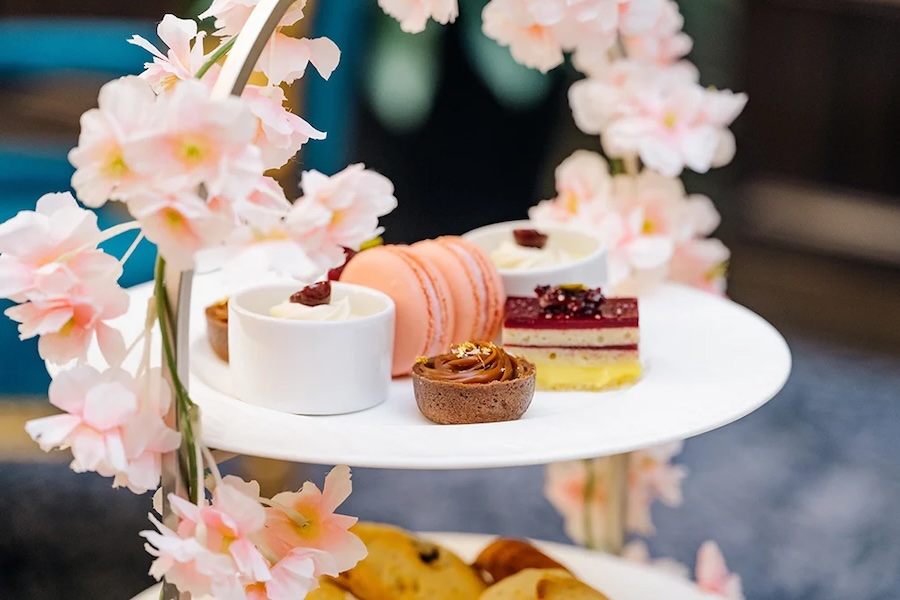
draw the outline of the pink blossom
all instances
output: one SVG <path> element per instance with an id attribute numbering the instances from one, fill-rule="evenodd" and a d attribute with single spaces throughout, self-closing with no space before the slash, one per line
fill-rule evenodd
<path id="1" fill-rule="evenodd" d="M 387 178 L 357 163 L 349 166 L 331 177 L 314 170 L 303 172 L 301 178 L 302 196 L 297 199 L 285 220 L 285 229 L 291 237 L 301 243 L 313 262 L 332 268 L 343 261 L 343 247 L 358 249 L 362 243 L 379 235 L 378 218 L 392 211 L 397 205 L 393 185 Z"/>
<path id="2" fill-rule="evenodd" d="M 328 474 L 322 492 L 312 482 L 306 482 L 299 492 L 284 492 L 272 497 L 272 507 L 266 509 L 266 544 L 281 561 L 297 548 L 308 548 L 326 552 L 333 564 L 324 567 L 341 572 L 350 569 L 367 555 L 366 546 L 348 529 L 357 522 L 357 518 L 335 514 L 335 510 L 351 493 L 350 469 L 345 466 L 337 466 Z"/>
<path id="3" fill-rule="evenodd" d="M 643 535 L 652 534 L 655 530 L 652 520 L 651 507 L 656 500 L 670 507 L 680 506 L 682 502 L 681 485 L 688 472 L 684 466 L 671 464 L 672 458 L 681 452 L 684 443 L 679 441 L 650 448 L 632 453 L 629 458 L 628 481 L 627 523 L 630 531 Z"/>
<path id="4" fill-rule="evenodd" d="M 130 76 L 114 80 L 104 85 L 99 92 L 99 108 L 89 110 L 82 115 L 78 146 L 69 152 L 68 158 L 76 170 L 72 178 L 72 185 L 82 202 L 91 207 L 101 207 L 108 199 L 121 200 L 125 199 L 143 184 L 143 179 L 131 170 L 124 157 L 124 147 L 132 137 L 142 130 L 146 120 L 148 110 L 155 100 L 155 95 L 147 82 L 137 77 Z"/>
<path id="5" fill-rule="evenodd" d="M 243 99 L 232 97 L 222 100 L 211 100 L 208 88 L 196 80 L 182 82 L 173 92 L 158 97 L 145 132 L 134 139 L 125 147 L 125 161 L 136 173 L 153 178 L 154 188 L 175 193 L 203 185 L 211 196 L 227 194 L 229 198 L 240 198 L 252 192 L 263 170 L 260 150 L 253 144 L 258 130 L 257 120 Z"/>
<path id="6" fill-rule="evenodd" d="M 257 66 L 266 75 L 270 84 L 291 83 L 304 76 L 307 66 L 311 63 L 323 79 L 327 80 L 338 65 L 340 58 L 340 50 L 334 42 L 327 37 L 311 38 L 295 38 L 277 31 L 264 48 Z"/>
<path id="7" fill-rule="evenodd" d="M 97 216 L 92 212 L 79 207 L 74 197 L 69 192 L 44 194 L 37 202 L 35 211 L 21 211 L 12 218 L 0 224 L 0 296 L 21 302 L 27 299 L 26 293 L 34 290 L 39 271 L 43 268 L 59 262 L 63 262 L 83 250 L 94 248 L 101 239 L 101 233 L 97 223 Z"/>
<path id="8" fill-rule="evenodd" d="M 670 277 L 674 281 L 706 291 L 720 295 L 725 295 L 726 284 L 727 262 L 730 257 L 730 251 L 719 239 L 692 239 L 676 245 L 670 266 Z"/>
<path id="9" fill-rule="evenodd" d="M 609 458 L 594 459 L 551 464 L 547 466 L 544 493 L 548 500 L 563 517 L 566 535 L 579 544 L 594 545 L 604 538 L 606 533 L 606 523 L 605 514 L 609 507 L 610 481 Z M 645 533 L 654 531 L 649 509 L 657 499 L 672 507 L 681 503 L 680 485 L 686 473 L 683 467 L 670 465 L 671 458 L 680 451 L 680 443 L 638 451 L 629 455 L 626 526 L 631 532 Z"/>
<path id="10" fill-rule="evenodd" d="M 622 43 L 628 58 L 657 64 L 663 66 L 672 64 L 685 56 L 691 51 L 693 43 L 690 37 L 683 32 L 684 20 L 679 10 L 678 5 L 674 0 L 665 0 L 662 5 L 659 17 L 650 29 L 634 35 L 626 35 L 622 37 Z"/>
<path id="11" fill-rule="evenodd" d="M 145 63 L 145 70 L 141 76 L 148 81 L 157 93 L 173 89 L 178 82 L 193 79 L 200 69 L 207 62 L 208 57 L 204 52 L 204 42 L 205 32 L 199 31 L 195 21 L 188 19 L 180 19 L 168 13 L 157 26 L 158 37 L 168 48 L 165 55 L 146 39 L 136 34 L 127 41 L 146 50 L 154 57 L 151 63 Z M 215 79 L 215 73 L 207 73 L 207 79 Z"/>
<path id="12" fill-rule="evenodd" d="M 253 192 L 245 198 L 233 203 L 233 209 L 239 221 L 248 224 L 261 231 L 267 230 L 278 224 L 288 213 L 292 205 L 287 199 L 283 189 L 277 181 L 270 177 L 263 176 L 259 179 Z"/>
<path id="13" fill-rule="evenodd" d="M 70 467 L 77 472 L 92 471 L 108 477 L 115 477 L 114 487 L 125 486 L 136 493 L 142 493 L 157 486 L 160 478 L 160 455 L 174 450 L 180 445 L 180 434 L 168 428 L 163 419 L 170 404 L 170 394 L 158 369 L 151 370 L 138 381 L 121 369 L 113 368 L 101 373 L 89 366 L 77 366 L 56 376 L 49 387 L 50 403 L 66 412 L 59 415 L 29 421 L 26 425 L 27 432 L 44 450 L 72 448 L 73 460 Z"/>
<path id="14" fill-rule="evenodd" d="M 307 597 L 309 592 L 319 587 L 319 577 L 324 575 L 335 576 L 339 573 L 333 559 L 325 552 L 308 548 L 295 548 L 271 567 L 271 579 L 265 582 L 256 583 L 246 589 L 248 600 L 293 600 Z"/>
<path id="15" fill-rule="evenodd" d="M 291 5 L 272 37 L 263 50 L 257 66 L 266 76 L 270 85 L 277 85 L 281 83 L 291 83 L 304 75 L 307 65 L 311 62 L 323 78 L 328 79 L 338 64 L 341 50 L 328 38 L 293 38 L 282 32 L 282 28 L 293 24 L 302 18 L 305 0 L 299 0 Z M 199 18 L 215 17 L 216 35 L 231 36 L 238 34 L 259 0 L 215 0 L 208 9 Z"/>
<path id="16" fill-rule="evenodd" d="M 445 24 L 454 22 L 458 14 L 457 0 L 379 0 L 378 3 L 385 13 L 399 21 L 402 30 L 408 33 L 418 33 L 424 30 L 429 19 L 433 19 L 439 23 Z"/>
<path id="17" fill-rule="evenodd" d="M 619 8 L 619 28 L 623 35 L 634 35 L 649 31 L 658 20 L 663 9 L 664 0 L 618 0 Z"/>
<path id="18" fill-rule="evenodd" d="M 543 222 L 576 224 L 583 223 L 584 227 L 591 228 L 599 224 L 604 212 L 609 212 L 612 208 L 612 179 L 609 174 L 609 166 L 603 157 L 596 153 L 584 150 L 576 150 L 555 169 L 555 177 L 557 196 L 550 200 L 543 201 L 529 211 L 529 217 L 536 222 Z"/>
<path id="19" fill-rule="evenodd" d="M 119 261 L 95 248 L 101 237 L 94 214 L 79 207 L 70 193 L 48 194 L 39 199 L 35 211 L 22 211 L 0 227 L 0 294 L 21 304 L 5 310 L 5 315 L 19 323 L 20 339 L 42 336 L 37 347 L 43 359 L 58 364 L 84 359 L 91 341 L 96 335 L 101 350 L 110 364 L 118 364 L 124 351 L 124 343 L 120 333 L 104 322 L 124 314 L 128 306 L 128 295 L 116 283 L 123 270 Z"/>
<path id="20" fill-rule="evenodd" d="M 540 23 L 530 9 L 527 0 L 491 0 L 484 8 L 482 14 L 484 32 L 486 36 L 496 41 L 503 46 L 508 46 L 515 61 L 528 67 L 533 68 L 545 73 L 562 63 L 563 59 L 563 47 L 552 24 L 546 25 Z"/>
<path id="21" fill-rule="evenodd" d="M 609 476 L 607 459 L 550 463 L 546 469 L 544 493 L 550 503 L 563 518 L 564 532 L 570 539 L 579 544 L 594 547 L 604 539 L 607 533 L 605 515 L 608 505 Z M 591 479 L 592 493 L 587 497 L 586 483 Z"/>
<path id="22" fill-rule="evenodd" d="M 713 166 L 731 158 L 727 146 L 731 134 L 723 132 L 730 122 L 725 118 L 710 118 L 709 107 L 721 93 L 704 89 L 696 84 L 681 83 L 676 85 L 649 85 L 639 93 L 631 94 L 629 107 L 609 123 L 602 135 L 603 145 L 608 154 L 616 157 L 639 155 L 644 164 L 667 176 L 678 176 L 685 166 L 703 174 Z M 731 111 L 723 111 L 722 116 L 734 116 L 733 106 Z"/>
<path id="23" fill-rule="evenodd" d="M 293 113 L 284 106 L 285 96 L 283 89 L 278 86 L 247 86 L 242 95 L 254 115 L 258 120 L 258 128 L 255 142 L 261 151 L 264 169 L 273 169 L 281 167 L 299 151 L 300 147 L 311 139 L 324 140 L 327 134 L 316 129 L 303 119 Z"/>
<path id="24" fill-rule="evenodd" d="M 703 543 L 698 551 L 695 575 L 698 587 L 705 592 L 716 595 L 726 600 L 744 600 L 740 576 L 729 571 L 721 551 L 715 542 L 709 541 Z"/>
<path id="25" fill-rule="evenodd" d="M 199 15 L 200 20 L 215 17 L 215 25 L 217 29 L 217 35 L 232 36 L 238 34 L 243 28 L 252 11 L 260 0 L 213 0 L 208 9 Z M 277 26 L 281 27 L 293 25 L 304 17 L 303 10 L 306 4 L 306 0 L 296 0 L 288 9 Z"/>
<path id="26" fill-rule="evenodd" d="M 159 252 L 172 267 L 183 270 L 193 268 L 197 252 L 222 244 L 235 227 L 235 218 L 228 203 L 219 197 L 206 201 L 193 192 L 184 192 L 175 194 L 156 194 L 133 198 L 129 203 L 129 208 L 133 216 L 138 220 L 147 239 L 156 244 Z"/>

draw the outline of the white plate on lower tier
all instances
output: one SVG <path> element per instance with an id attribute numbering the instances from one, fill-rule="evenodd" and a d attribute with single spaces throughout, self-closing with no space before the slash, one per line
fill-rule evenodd
<path id="1" fill-rule="evenodd" d="M 577 547 L 547 542 L 536 542 L 539 548 L 572 571 L 579 579 L 606 594 L 612 600 L 709 600 L 713 597 L 698 590 L 692 583 L 655 568 L 633 563 L 610 555 Z M 422 535 L 450 549 L 470 563 L 484 547 L 493 540 L 493 536 L 455 533 L 427 533 Z M 155 586 L 138 595 L 132 600 L 159 600 L 159 586 Z M 209 596 L 194 600 L 212 600 Z"/>
<path id="2" fill-rule="evenodd" d="M 213 354 L 207 343 L 204 307 L 236 291 L 223 284 L 218 272 L 195 277 L 191 319 L 191 396 L 202 408 L 203 437 L 208 446 L 230 452 L 308 463 L 388 468 L 449 469 L 519 466 L 616 454 L 701 434 L 739 419 L 771 399 L 784 385 L 791 367 L 790 351 L 781 335 L 760 317 L 733 302 L 682 286 L 668 284 L 641 298 L 641 358 L 646 372 L 634 387 L 608 392 L 537 392 L 529 410 L 519 421 L 489 424 L 438 426 L 425 419 L 417 410 L 410 379 L 394 380 L 390 400 L 374 408 L 348 415 L 307 417 L 282 413 L 242 402 L 229 394 L 228 367 Z M 117 323 L 131 340 L 141 329 L 152 288 L 147 284 L 130 289 L 132 301 L 128 314 Z M 90 360 L 103 361 L 95 351 Z"/>

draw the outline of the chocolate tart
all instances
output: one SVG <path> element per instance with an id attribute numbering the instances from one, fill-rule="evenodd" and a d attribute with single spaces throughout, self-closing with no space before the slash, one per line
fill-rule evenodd
<path id="1" fill-rule="evenodd" d="M 508 354 L 500 348 L 489 342 L 468 342 L 452 348 L 450 353 L 428 358 L 421 358 L 413 368 L 412 377 L 415 396 L 418 407 L 424 416 L 437 424 L 467 424 L 509 421 L 519 419 L 530 406 L 535 391 L 535 367 L 531 362 Z"/>
<path id="2" fill-rule="evenodd" d="M 210 345 L 216 355 L 223 360 L 229 362 L 228 335 L 228 300 L 226 299 L 205 308 L 205 313 L 207 321 L 207 337 Z"/>

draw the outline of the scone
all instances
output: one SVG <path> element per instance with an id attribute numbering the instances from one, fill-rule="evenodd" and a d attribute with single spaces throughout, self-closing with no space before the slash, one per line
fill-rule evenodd
<path id="1" fill-rule="evenodd" d="M 473 567 L 478 570 L 489 584 L 498 582 L 525 569 L 558 569 L 567 570 L 564 566 L 546 555 L 530 543 L 523 540 L 504 538 L 499 538 L 483 549 L 473 563 Z"/>
<path id="2" fill-rule="evenodd" d="M 486 587 L 479 575 L 458 557 L 444 548 L 430 542 L 420 539 L 401 529 L 386 525 L 370 523 L 359 523 L 350 530 L 361 538 L 368 548 L 368 556 L 351 570 L 341 574 L 336 579 L 337 584 L 349 591 L 361 600 L 477 600 Z"/>
<path id="3" fill-rule="evenodd" d="M 489 588 L 481 595 L 480 600 L 609 600 L 606 596 L 574 578 L 570 573 L 561 569 L 526 569 L 516 574 L 506 578 Z"/>

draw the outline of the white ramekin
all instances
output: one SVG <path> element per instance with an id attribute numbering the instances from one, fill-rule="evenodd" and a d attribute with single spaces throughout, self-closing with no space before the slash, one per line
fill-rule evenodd
<path id="1" fill-rule="evenodd" d="M 586 231 L 562 226 L 551 226 L 539 225 L 527 220 L 491 224 L 468 232 L 463 237 L 478 246 L 489 255 L 505 241 L 514 241 L 513 229 L 535 229 L 549 236 L 548 243 L 549 249 L 555 247 L 581 257 L 576 260 L 559 265 L 528 269 L 508 269 L 498 268 L 508 297 L 525 297 L 533 295 L 535 287 L 542 285 L 583 284 L 592 288 L 605 286 L 608 281 L 606 250 L 600 238 Z"/>
<path id="2" fill-rule="evenodd" d="M 394 337 L 395 306 L 390 297 L 378 291 L 356 285 L 332 282 L 332 300 L 349 299 L 355 318 L 336 321 L 306 321 L 270 317 L 269 310 L 302 288 L 302 284 L 292 283 L 269 284 L 244 290 L 229 299 L 229 360 L 234 395 L 245 402 L 293 414 L 314 415 L 331 415 L 355 412 L 376 406 L 387 399 L 390 384 Z"/>

